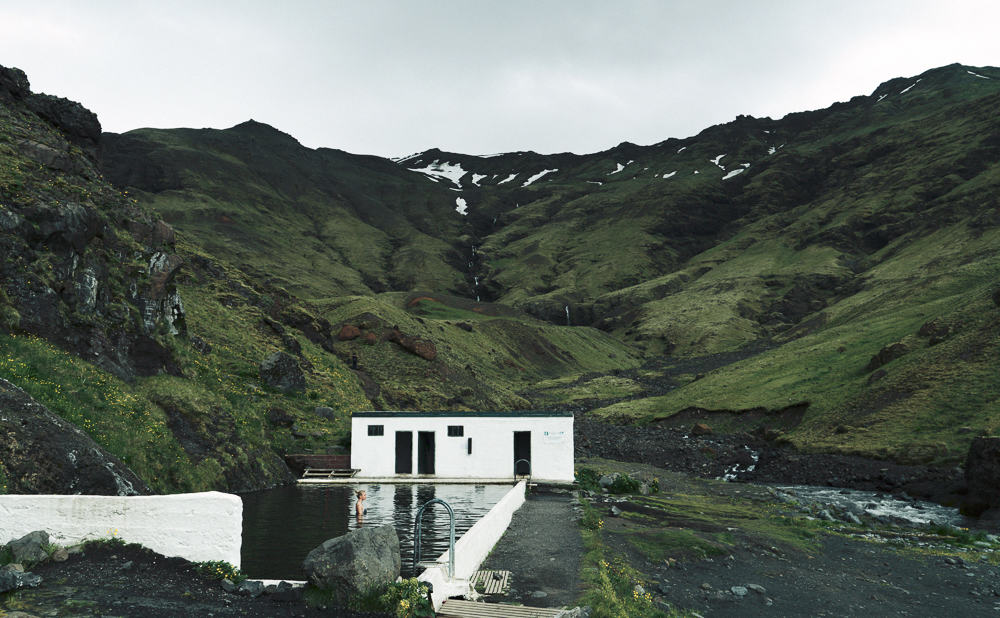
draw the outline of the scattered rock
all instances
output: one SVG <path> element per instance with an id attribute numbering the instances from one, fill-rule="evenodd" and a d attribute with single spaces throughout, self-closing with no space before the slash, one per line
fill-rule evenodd
<path id="1" fill-rule="evenodd" d="M 731 586 L 730 591 L 737 597 L 742 597 L 746 596 L 748 592 L 748 588 L 743 586 Z"/>
<path id="2" fill-rule="evenodd" d="M 283 347 L 290 353 L 294 355 L 301 356 L 302 354 L 302 349 L 301 345 L 297 339 L 289 334 L 286 333 L 281 336 Z"/>
<path id="3" fill-rule="evenodd" d="M 374 346 L 378 341 L 378 337 L 373 332 L 369 332 L 365 334 L 364 340 L 367 344 Z"/>
<path id="4" fill-rule="evenodd" d="M 11 567 L 15 565 L 8 565 L 0 569 L 0 594 L 10 591 L 25 588 L 34 588 L 41 584 L 42 580 L 41 576 L 19 570 Z"/>
<path id="5" fill-rule="evenodd" d="M 61 547 L 55 550 L 51 556 L 51 559 L 55 562 L 65 562 L 69 557 L 69 553 L 67 549 Z M 127 564 L 131 567 L 131 562 Z"/>
<path id="6" fill-rule="evenodd" d="M 529 594 L 533 598 L 546 598 L 549 594 L 544 591 L 542 591 L 538 590 L 540 591 L 535 591 Z"/>
<path id="7" fill-rule="evenodd" d="M 870 374 L 867 380 L 867 384 L 871 384 L 877 381 L 882 379 L 888 375 L 886 370 L 880 368 Z"/>
<path id="8" fill-rule="evenodd" d="M 615 517 L 619 517 L 622 513 L 621 509 L 616 506 L 612 506 L 610 510 L 611 515 Z"/>
<path id="9" fill-rule="evenodd" d="M 884 365 L 905 355 L 909 350 L 905 344 L 897 342 L 884 347 L 871 359 L 866 367 L 866 371 L 870 372 Z"/>
<path id="10" fill-rule="evenodd" d="M 755 584 L 745 584 L 745 588 L 759 594 L 765 594 L 766 590 L 763 586 Z"/>
<path id="11" fill-rule="evenodd" d="M 708 425 L 704 423 L 698 423 L 693 425 L 691 429 L 691 434 L 696 436 L 709 435 L 713 433 L 712 428 Z"/>
<path id="12" fill-rule="evenodd" d="M 257 580 L 251 580 L 247 579 L 240 583 L 236 588 L 237 593 L 245 596 L 249 596 L 255 598 L 264 593 L 264 587 L 263 583 Z"/>
<path id="13" fill-rule="evenodd" d="M 331 407 L 320 406 L 315 408 L 314 413 L 318 416 L 331 421 L 335 420 L 335 412 Z"/>
<path id="14" fill-rule="evenodd" d="M 221 582 L 221 586 L 224 591 L 230 593 L 235 592 L 236 588 L 235 583 L 228 579 L 223 579 Z"/>
<path id="15" fill-rule="evenodd" d="M 857 525 L 862 525 L 862 522 L 858 516 L 852 512 L 848 512 L 844 514 L 844 519 L 850 523 Z"/>
<path id="16" fill-rule="evenodd" d="M 456 324 L 457 327 L 468 332 L 473 332 L 473 327 L 471 324 L 464 322 L 460 322 Z"/>
<path id="17" fill-rule="evenodd" d="M 195 336 L 190 339 L 191 346 L 200 353 L 204 355 L 210 353 L 212 349 L 211 344 L 210 344 L 199 337 Z"/>
<path id="18" fill-rule="evenodd" d="M 273 407 L 268 409 L 266 418 L 269 424 L 276 427 L 291 427 L 294 423 L 294 417 L 288 414 L 283 408 Z"/>
<path id="19" fill-rule="evenodd" d="M 284 352 L 275 352 L 259 364 L 260 376 L 265 385 L 284 392 L 304 392 L 306 388 L 305 377 L 295 358 Z"/>
<path id="20" fill-rule="evenodd" d="M 836 520 L 829 511 L 830 510 L 822 509 L 817 515 L 818 518 L 825 521 L 832 522 L 836 521 Z"/>
<path id="21" fill-rule="evenodd" d="M 399 576 L 401 566 L 398 535 L 391 524 L 378 527 L 365 527 L 328 540 L 310 552 L 302 564 L 311 584 L 318 588 L 329 591 L 339 604 L 345 604 L 348 599 L 360 595 L 374 587 L 391 583 Z"/>

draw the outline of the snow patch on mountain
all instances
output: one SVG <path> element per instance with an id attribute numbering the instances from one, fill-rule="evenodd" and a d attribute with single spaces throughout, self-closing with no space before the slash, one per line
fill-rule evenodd
<path id="1" fill-rule="evenodd" d="M 899 94 L 904 94 L 916 86 L 921 80 L 922 79 L 918 79 L 918 80 L 906 88 L 902 90 Z"/>
<path id="2" fill-rule="evenodd" d="M 473 173 L 472 176 L 472 184 L 476 186 L 480 186 L 479 183 L 481 180 L 487 177 L 487 175 L 483 174 L 477 174 Z"/>
<path id="3" fill-rule="evenodd" d="M 550 173 L 557 172 L 559 169 L 552 169 L 550 170 L 546 169 L 530 177 L 527 181 L 522 184 L 522 187 L 526 187 L 530 185 L 544 176 Z"/>
<path id="4" fill-rule="evenodd" d="M 620 163 L 616 163 L 616 169 L 608 173 L 607 175 L 611 175 L 616 174 L 624 170 L 626 166 Z"/>
<path id="5" fill-rule="evenodd" d="M 880 102 L 888 96 L 888 94 L 883 94 L 881 95 L 880 95 L 876 102 L 876 103 Z"/>
<path id="6" fill-rule="evenodd" d="M 684 146 L 677 150 L 677 154 L 679 154 L 687 148 L 687 146 Z"/>
<path id="7" fill-rule="evenodd" d="M 727 180 L 732 178 L 736 176 L 745 171 L 746 168 L 742 167 L 741 168 L 737 168 L 729 172 L 724 176 L 723 176 L 722 180 Z"/>
<path id="8" fill-rule="evenodd" d="M 467 207 L 467 203 L 465 199 L 461 197 L 456 197 L 456 206 L 455 210 L 462 215 L 468 215 Z"/>
<path id="9" fill-rule="evenodd" d="M 404 156 L 390 159 L 397 163 L 402 163 L 416 158 L 424 154 L 424 152 L 419 152 Z"/>
<path id="10" fill-rule="evenodd" d="M 511 181 L 515 179 L 518 174 L 516 173 L 511 173 L 508 177 L 503 180 L 500 181 L 496 184 L 503 184 Z"/>
<path id="11" fill-rule="evenodd" d="M 975 77 L 989 80 L 991 78 L 986 76 L 975 73 L 971 71 L 967 70 L 968 74 Z"/>
<path id="12" fill-rule="evenodd" d="M 420 168 L 409 168 L 411 171 L 421 173 L 431 177 L 436 177 L 449 180 L 457 186 L 461 187 L 460 178 L 467 173 L 459 164 L 453 164 L 447 161 L 443 163 L 436 159 L 426 167 Z"/>
<path id="13" fill-rule="evenodd" d="M 662 176 L 663 179 L 668 179 L 676 175 L 677 171 L 678 170 L 674 170 L 674 171 L 668 173 L 664 173 Z"/>
<path id="14" fill-rule="evenodd" d="M 727 155 L 724 153 L 718 155 L 714 158 L 709 161 L 718 167 L 723 170 L 725 170 L 725 166 L 721 165 L 720 160 Z"/>

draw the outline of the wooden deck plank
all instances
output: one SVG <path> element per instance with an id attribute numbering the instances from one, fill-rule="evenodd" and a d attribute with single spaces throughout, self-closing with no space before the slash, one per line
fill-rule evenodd
<path id="1" fill-rule="evenodd" d="M 562 610 L 553 608 L 543 608 L 475 602 L 452 599 L 447 599 L 436 616 L 440 618 L 552 618 Z"/>
<path id="2" fill-rule="evenodd" d="M 483 592 L 488 595 L 503 594 L 509 589 L 511 572 L 509 571 L 481 570 L 475 572 L 470 581 L 474 587 L 481 583 L 484 589 Z"/>

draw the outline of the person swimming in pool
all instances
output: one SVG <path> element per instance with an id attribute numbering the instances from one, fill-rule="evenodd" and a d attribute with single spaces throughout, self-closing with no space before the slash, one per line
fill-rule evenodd
<path id="1" fill-rule="evenodd" d="M 356 506 L 355 504 L 356 515 L 359 520 L 366 514 L 367 510 L 366 506 L 363 503 L 367 496 L 365 490 L 358 490 L 356 493 L 357 499 Z"/>

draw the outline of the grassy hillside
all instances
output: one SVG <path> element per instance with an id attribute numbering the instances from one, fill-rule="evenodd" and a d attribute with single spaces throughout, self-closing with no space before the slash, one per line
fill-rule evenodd
<path id="1" fill-rule="evenodd" d="M 520 153 L 481 157 L 431 150 L 397 162 L 327 149 L 309 150 L 281 131 L 252 121 L 225 130 L 145 129 L 101 136 L 96 118 L 72 102 L 30 93 L 14 72 L 0 74 L 0 240 L 5 252 L 0 281 L 1 374 L 83 429 L 159 490 L 256 487 L 283 479 L 280 452 L 326 448 L 343 439 L 353 410 L 567 408 L 627 422 L 687 423 L 704 409 L 730 411 L 712 416 L 719 430 L 751 430 L 790 406 L 805 413 L 779 438 L 800 447 L 937 463 L 958 462 L 972 436 L 1000 432 L 997 305 L 1000 162 L 1000 69 L 954 65 L 883 83 L 871 95 L 779 119 L 742 117 L 691 137 L 585 155 Z M 278 349 L 292 355 L 307 377 L 305 393 L 283 393 L 264 387 L 257 364 Z"/>
<path id="2" fill-rule="evenodd" d="M 104 135 L 103 166 L 114 183 L 126 187 L 183 234 L 209 252 L 303 298 L 364 293 L 403 288 L 463 289 L 465 276 L 456 269 L 464 261 L 451 243 L 441 238 L 458 239 L 463 221 L 455 211 L 455 195 L 383 159 L 354 155 L 330 149 L 311 150 L 271 127 L 250 121 L 226 130 L 167 130 L 141 129 L 122 135 Z"/>
<path id="3" fill-rule="evenodd" d="M 634 366 L 639 362 L 634 350 L 595 328 L 555 326 L 496 305 L 477 303 L 455 297 L 392 293 L 376 296 L 341 297 L 319 304 L 324 314 L 332 323 L 358 326 L 365 334 L 372 333 L 375 343 L 370 343 L 363 338 L 337 343 L 343 357 L 356 353 L 360 366 L 382 389 L 377 403 L 386 408 L 482 410 L 531 408 L 534 402 L 522 393 L 540 380 Z M 437 358 L 431 361 L 410 353 L 385 339 L 396 327 L 404 334 L 434 343 Z"/>

